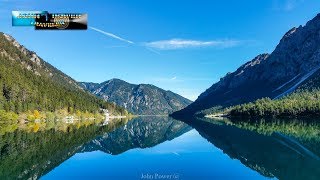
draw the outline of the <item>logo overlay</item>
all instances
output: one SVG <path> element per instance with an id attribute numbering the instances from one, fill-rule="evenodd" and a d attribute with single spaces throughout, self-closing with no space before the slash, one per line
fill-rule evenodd
<path id="1" fill-rule="evenodd" d="M 12 26 L 34 26 L 36 31 L 37 30 L 87 30 L 88 26 L 87 25 L 87 14 L 81 13 L 50 13 L 47 11 L 12 11 Z"/>

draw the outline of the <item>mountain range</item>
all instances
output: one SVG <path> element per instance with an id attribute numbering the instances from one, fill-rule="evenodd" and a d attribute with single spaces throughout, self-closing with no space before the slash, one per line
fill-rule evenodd
<path id="1" fill-rule="evenodd" d="M 51 111 L 51 112 L 63 109 L 68 109 L 69 112 L 77 110 L 83 111 L 96 112 L 100 110 L 100 108 L 107 108 L 114 114 L 127 114 L 126 110 L 104 101 L 87 92 L 73 79 L 48 63 L 41 58 L 34 52 L 29 50 L 19 43 L 11 36 L 0 32 L 0 110 L 9 111 L 19 113 L 32 110 Z"/>
<path id="2" fill-rule="evenodd" d="M 189 105 L 192 101 L 170 91 L 167 91 L 150 84 L 139 84 L 137 85 L 129 83 L 119 79 L 113 79 L 100 83 L 92 83 L 82 82 L 79 84 L 93 94 L 105 100 L 106 101 L 113 102 L 119 106 L 123 107 L 134 114 L 141 115 L 167 115 L 171 113 L 182 109 Z"/>
<path id="3" fill-rule="evenodd" d="M 284 35 L 275 49 L 271 54 L 264 53 L 257 56 L 240 67 L 235 71 L 226 75 L 200 95 L 194 103 L 187 99 L 170 91 L 164 90 L 152 85 L 146 84 L 134 85 L 118 79 L 113 79 L 100 83 L 94 83 L 78 82 L 43 60 L 34 52 L 27 49 L 16 41 L 12 36 L 2 33 L 0 35 L 0 110 L 11 111 L 19 113 L 31 110 L 55 111 L 66 108 L 70 111 L 77 110 L 95 112 L 101 108 L 111 109 L 116 114 L 127 114 L 126 110 L 141 115 L 164 115 L 172 113 L 173 117 L 191 116 L 207 109 L 220 109 L 241 104 L 252 102 L 265 97 L 275 100 L 284 98 L 293 93 L 318 91 L 320 84 L 320 14 L 302 26 L 292 28 Z M 314 92 L 312 96 L 303 94 L 303 98 L 309 102 L 313 100 L 318 100 L 318 94 Z M 312 104 L 311 108 L 319 106 L 316 104 Z M 251 106 L 250 109 L 257 109 L 256 106 Z"/>
<path id="4" fill-rule="evenodd" d="M 29 50 L 22 45 L 9 35 L 2 33 L 0 35 L 0 62 L 0 110 L 11 111 L 19 113 L 30 110 L 53 111 L 66 108 L 70 111 L 77 110 L 95 112 L 101 108 L 107 108 L 114 114 L 127 114 L 126 109 L 134 114 L 149 115 L 166 115 L 178 110 L 182 109 L 191 103 L 191 101 L 181 96 L 170 91 L 166 91 L 155 86 L 147 84 L 134 85 L 118 79 L 114 79 L 101 83 L 87 83 L 83 82 L 79 83 L 42 59 L 34 52 Z M 113 106 L 114 103 L 120 106 Z"/>
<path id="5" fill-rule="evenodd" d="M 240 104 L 251 102 L 261 98 L 267 97 L 273 99 L 279 99 L 285 97 L 293 92 L 303 89 L 308 90 L 320 88 L 320 13 L 314 18 L 305 24 L 307 25 L 290 29 L 283 37 L 275 49 L 271 54 L 261 54 L 257 56 L 250 61 L 241 66 L 235 71 L 226 75 L 200 95 L 196 101 L 184 109 L 172 114 L 173 117 L 179 117 L 190 116 L 207 109 L 219 109 Z"/>

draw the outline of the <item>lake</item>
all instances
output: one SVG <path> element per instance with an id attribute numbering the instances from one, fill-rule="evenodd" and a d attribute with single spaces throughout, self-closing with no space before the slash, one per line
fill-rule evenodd
<path id="1" fill-rule="evenodd" d="M 223 119 L 218 120 L 202 119 L 184 122 L 165 117 L 139 117 L 134 119 L 119 119 L 106 122 L 87 121 L 65 122 L 42 122 L 22 124 L 0 124 L 0 179 L 151 179 L 291 179 L 320 179 L 320 125 L 315 121 L 284 120 L 234 121 Z"/>

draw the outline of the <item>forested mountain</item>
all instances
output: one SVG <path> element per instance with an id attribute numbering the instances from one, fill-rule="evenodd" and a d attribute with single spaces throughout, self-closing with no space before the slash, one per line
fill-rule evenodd
<path id="1" fill-rule="evenodd" d="M 230 107 L 223 110 L 223 113 L 231 117 L 272 117 L 305 116 L 311 116 L 315 117 L 320 115 L 320 89 L 312 89 L 309 85 L 308 89 L 299 89 L 294 93 L 279 99 L 272 100 L 269 98 L 264 98 L 257 100 L 253 102 Z M 209 113 L 212 113 L 209 109 Z"/>
<path id="2" fill-rule="evenodd" d="M 108 103 L 88 93 L 79 86 L 77 82 L 48 63 L 43 60 L 34 52 L 30 51 L 18 43 L 15 39 L 8 35 L 0 32 L 0 110 L 10 111 L 18 113 L 25 112 L 29 110 L 54 111 L 67 108 L 70 113 L 76 110 L 84 111 L 95 112 L 102 108 L 110 109 L 115 114 L 127 113 L 124 109 L 116 106 L 112 103 Z"/>
<path id="3" fill-rule="evenodd" d="M 191 103 L 191 101 L 181 96 L 170 91 L 166 91 L 157 87 L 153 85 L 145 84 L 138 84 L 140 85 L 131 84 L 119 79 L 112 79 L 99 84 L 97 83 L 90 83 L 82 82 L 80 83 L 82 86 L 93 94 L 105 100 L 106 101 L 113 102 L 120 106 L 125 108 L 129 111 L 135 114 L 146 115 L 165 115 L 181 109 L 185 107 Z"/>
<path id="4" fill-rule="evenodd" d="M 260 98 L 280 99 L 299 89 L 299 93 L 312 90 L 316 90 L 319 86 L 320 52 L 320 13 L 315 18 L 308 22 L 305 26 L 301 26 L 297 28 L 293 28 L 286 33 L 280 41 L 275 50 L 270 54 L 262 54 L 238 68 L 235 72 L 229 73 L 218 82 L 213 85 L 199 96 L 197 100 L 186 108 L 173 114 L 174 117 L 188 116 L 193 115 L 197 112 L 210 108 L 213 110 L 250 102 L 254 101 Z M 317 97 L 315 100 L 320 101 Z"/>

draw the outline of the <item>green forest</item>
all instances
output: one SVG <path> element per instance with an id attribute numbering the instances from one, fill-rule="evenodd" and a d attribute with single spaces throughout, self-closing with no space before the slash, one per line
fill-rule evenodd
<path id="1" fill-rule="evenodd" d="M 42 60 L 41 65 L 40 65 L 31 61 L 27 54 L 24 53 L 10 42 L 2 35 L 0 35 L 0 109 L 2 113 L 7 112 L 21 113 L 29 111 L 47 111 L 54 112 L 63 109 L 67 109 L 69 113 L 75 113 L 78 109 L 78 111 L 94 113 L 99 111 L 100 108 L 107 109 L 114 115 L 125 115 L 129 113 L 123 108 L 117 106 L 112 103 L 105 102 L 105 101 L 96 97 L 81 89 L 74 84 L 70 83 L 72 79 Z M 48 71 L 53 72 L 53 76 L 49 75 Z M 25 67 L 29 65 L 29 69 Z"/>
<path id="2" fill-rule="evenodd" d="M 273 100 L 269 98 L 263 98 L 251 103 L 244 104 L 235 106 L 227 109 L 226 110 L 231 117 L 241 116 L 252 117 L 261 117 L 280 116 L 278 117 L 285 116 L 313 116 L 320 115 L 320 89 L 315 89 L 313 90 L 300 90 L 292 94 L 279 99 Z"/>
<path id="3" fill-rule="evenodd" d="M 320 116 L 320 71 L 317 71 L 308 79 L 304 82 L 291 94 L 282 97 L 278 99 L 262 98 L 257 100 L 253 102 L 237 105 L 229 107 L 218 107 L 218 106 L 198 112 L 196 115 L 198 116 L 215 115 L 222 115 L 230 117 L 295 117 Z"/>

